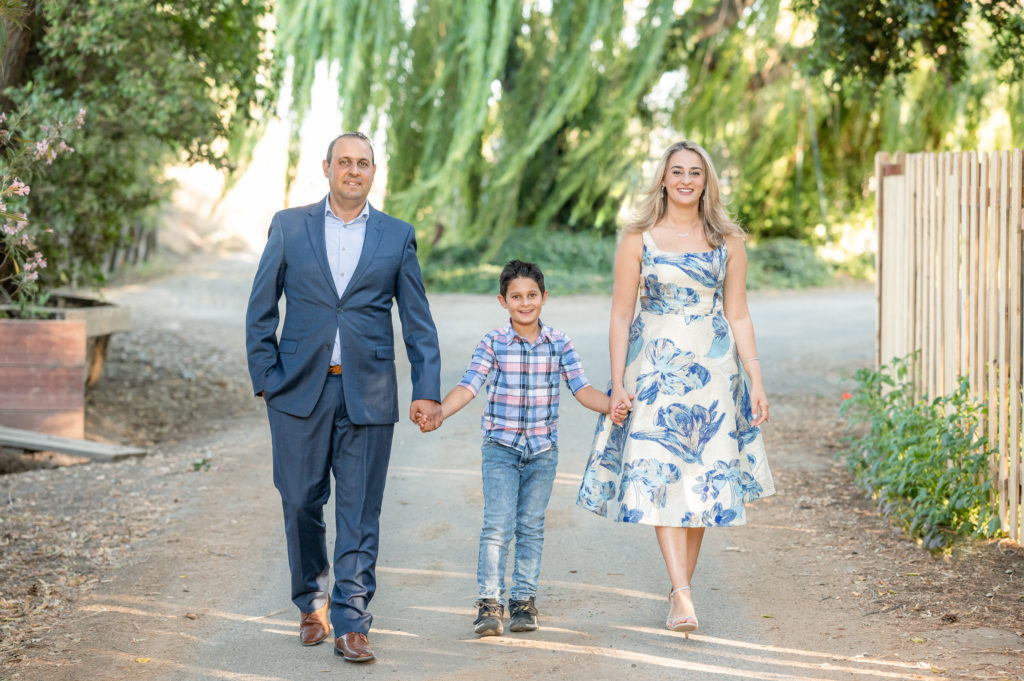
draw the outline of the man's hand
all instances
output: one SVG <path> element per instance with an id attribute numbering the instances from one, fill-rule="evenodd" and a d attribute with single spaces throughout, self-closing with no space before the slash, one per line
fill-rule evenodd
<path id="1" fill-rule="evenodd" d="M 429 432 L 438 428 L 443 421 L 443 417 L 440 403 L 433 400 L 420 399 L 412 402 L 410 408 L 410 420 L 420 428 L 422 432 Z"/>

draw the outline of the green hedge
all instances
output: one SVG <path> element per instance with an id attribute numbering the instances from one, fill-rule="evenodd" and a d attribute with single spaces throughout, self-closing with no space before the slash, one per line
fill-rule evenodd
<path id="1" fill-rule="evenodd" d="M 481 262 L 487 243 L 478 249 L 459 245 L 439 245 L 424 251 L 421 261 L 427 286 L 433 292 L 497 293 L 497 277 L 504 263 L 516 258 L 537 263 L 544 270 L 547 288 L 560 294 L 583 293 L 610 295 L 616 240 L 612 238 L 577 232 L 573 233 L 520 228 L 516 230 L 498 249 L 494 256 Z M 784 289 L 820 286 L 832 282 L 831 268 L 816 255 L 813 247 L 795 239 L 782 238 L 767 240 L 748 247 L 748 289 Z"/>

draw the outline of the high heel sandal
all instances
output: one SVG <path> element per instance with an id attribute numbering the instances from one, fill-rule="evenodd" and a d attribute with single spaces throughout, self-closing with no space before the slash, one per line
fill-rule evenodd
<path id="1" fill-rule="evenodd" d="M 698 630 L 698 621 L 695 615 L 673 618 L 670 613 L 666 620 L 666 628 L 672 631 L 684 632 L 687 638 L 689 632 Z M 687 585 L 671 590 L 668 599 L 671 607 L 672 599 L 674 595 L 682 591 L 692 589 Z"/>

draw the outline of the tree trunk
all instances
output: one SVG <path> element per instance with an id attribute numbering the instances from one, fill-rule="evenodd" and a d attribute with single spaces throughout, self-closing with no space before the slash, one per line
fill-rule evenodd
<path id="1" fill-rule="evenodd" d="M 12 103 L 5 93 L 8 88 L 21 84 L 26 64 L 27 57 L 33 41 L 33 28 L 39 26 L 38 15 L 41 9 L 36 0 L 30 0 L 26 5 L 26 11 L 24 15 L 14 18 L 7 16 L 0 18 L 4 25 L 7 40 L 3 43 L 0 58 L 0 110 L 7 111 L 12 108 Z"/>

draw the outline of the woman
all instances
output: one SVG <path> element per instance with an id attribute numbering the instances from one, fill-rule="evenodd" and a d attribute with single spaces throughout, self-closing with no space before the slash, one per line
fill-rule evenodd
<path id="1" fill-rule="evenodd" d="M 707 152 L 694 142 L 684 141 L 670 146 L 661 158 L 653 184 L 624 233 L 616 253 L 610 332 L 612 418 L 601 416 L 577 503 L 586 509 L 618 521 L 653 525 L 671 583 L 667 629 L 688 632 L 698 628 L 690 587 L 705 528 L 745 524 L 745 503 L 775 493 L 759 428 L 769 414 L 746 296 L 746 257 L 743 230 L 729 218 L 722 206 L 717 176 Z M 641 310 L 633 319 L 639 289 Z"/>

